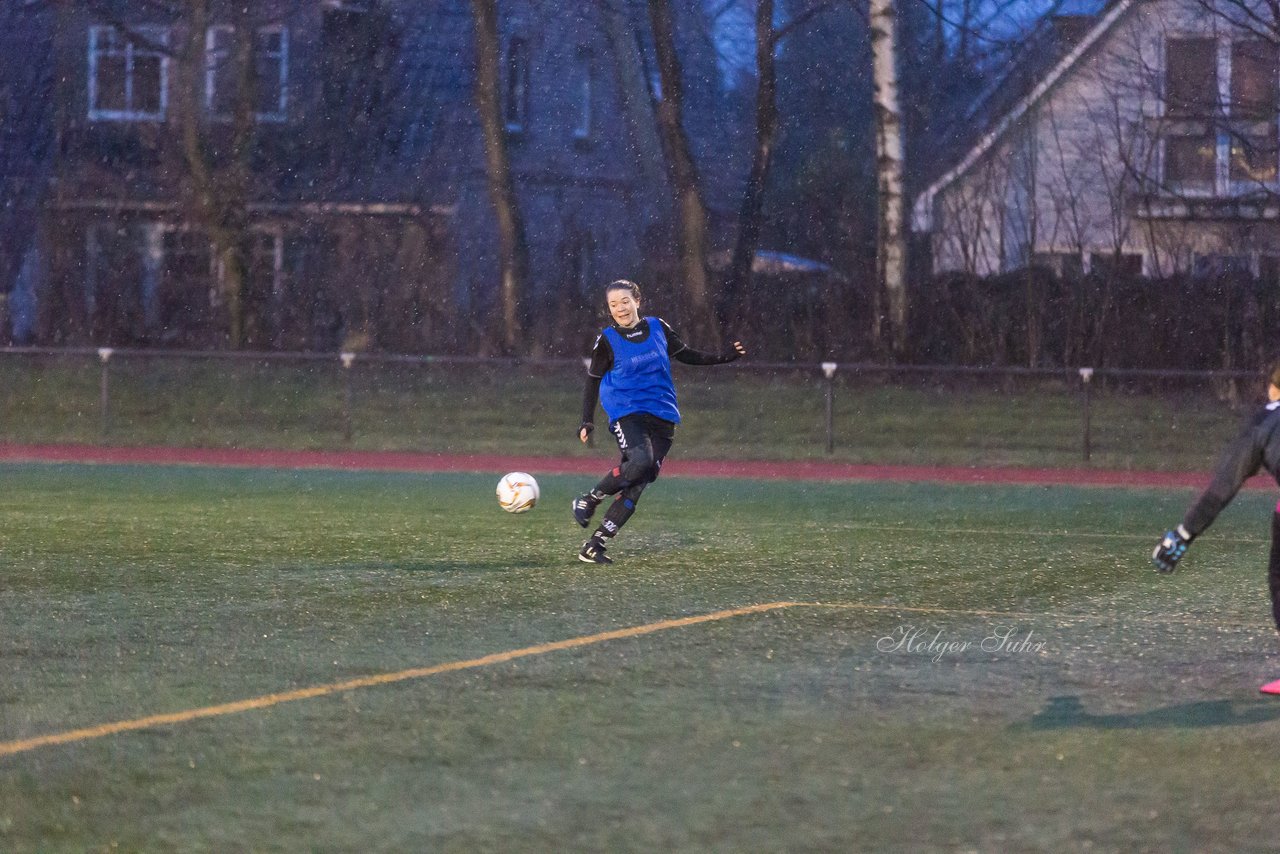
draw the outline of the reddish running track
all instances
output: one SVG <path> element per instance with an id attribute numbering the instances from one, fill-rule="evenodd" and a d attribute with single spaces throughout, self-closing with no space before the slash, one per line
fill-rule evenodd
<path id="1" fill-rule="evenodd" d="M 297 469 L 342 469 L 417 472 L 471 472 L 495 474 L 518 470 L 538 474 L 598 474 L 615 460 L 613 456 L 554 457 L 366 451 L 330 451 L 190 448 L 149 446 L 43 445 L 0 444 L 0 462 L 30 462 L 216 466 Z M 1204 473 L 1129 471 L 1082 468 L 1019 468 L 856 464 L 822 460 L 783 461 L 693 460 L 674 458 L 663 467 L 663 476 L 781 479 L 789 480 L 939 482 L 958 483 L 1202 488 L 1210 477 Z M 1273 483 L 1269 477 L 1258 476 L 1247 482 L 1246 488 L 1268 488 Z"/>

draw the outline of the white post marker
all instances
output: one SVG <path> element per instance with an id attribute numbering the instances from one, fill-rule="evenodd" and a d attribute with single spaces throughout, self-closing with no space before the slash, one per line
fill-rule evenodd
<path id="1" fill-rule="evenodd" d="M 836 362 L 822 362 L 821 367 L 827 381 L 826 386 L 825 417 L 826 441 L 826 452 L 831 455 L 834 450 L 834 385 L 833 378 L 838 366 Z"/>
<path id="2" fill-rule="evenodd" d="M 344 441 L 350 443 L 353 433 L 353 395 L 351 367 L 356 357 L 356 353 L 348 351 L 340 353 L 340 358 L 343 369 L 343 406 L 342 417 Z"/>
<path id="3" fill-rule="evenodd" d="M 1080 367 L 1079 374 L 1082 384 L 1084 399 L 1082 416 L 1083 414 L 1083 460 L 1087 463 L 1091 458 L 1091 381 L 1095 370 L 1091 367 Z"/>
<path id="4" fill-rule="evenodd" d="M 106 438 L 110 425 L 110 408 L 109 361 L 114 351 L 111 347 L 101 347 L 96 350 L 101 363 L 100 376 L 100 397 L 99 401 L 100 415 L 100 432 L 102 437 Z"/>

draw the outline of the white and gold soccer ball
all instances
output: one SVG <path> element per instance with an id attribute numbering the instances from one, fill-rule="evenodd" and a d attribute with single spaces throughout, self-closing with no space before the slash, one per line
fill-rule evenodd
<path id="1" fill-rule="evenodd" d="M 523 472 L 512 472 L 503 476 L 497 484 L 496 493 L 499 503 L 503 510 L 512 513 L 520 513 L 528 511 L 534 507 L 540 495 L 539 487 L 536 481 L 530 474 Z"/>

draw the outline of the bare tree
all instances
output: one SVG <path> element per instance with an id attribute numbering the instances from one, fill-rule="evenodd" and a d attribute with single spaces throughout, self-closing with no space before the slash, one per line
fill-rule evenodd
<path id="1" fill-rule="evenodd" d="M 695 335 L 706 340 L 711 339 L 717 331 L 711 304 L 706 263 L 709 245 L 707 212 L 700 185 L 698 172 L 683 122 L 683 70 L 676 44 L 674 17 L 669 0 L 647 0 L 661 90 L 654 93 L 657 123 L 664 146 L 669 179 L 675 199 L 678 224 L 680 263 L 684 287 Z"/>
<path id="2" fill-rule="evenodd" d="M 725 283 L 726 292 L 737 301 L 737 314 L 740 322 L 758 309 L 752 305 L 752 275 L 754 258 L 764 227 L 764 201 L 771 171 L 779 128 L 778 89 L 776 54 L 781 44 L 790 36 L 830 9 L 839 0 L 821 0 L 795 10 L 787 20 L 779 24 L 775 22 L 777 8 L 773 0 L 754 0 L 755 128 L 752 163 L 742 193 L 737 226 L 737 234 Z M 719 14 L 727 12 L 734 0 L 717 9 Z"/>
<path id="3" fill-rule="evenodd" d="M 655 98 L 650 88 L 643 41 L 634 20 L 628 13 L 627 0 L 597 0 L 602 13 L 606 38 L 616 65 L 620 86 L 620 108 L 631 138 L 635 140 L 635 161 L 645 184 L 650 187 L 661 186 L 664 170 L 661 140 L 655 122 Z"/>
<path id="4" fill-rule="evenodd" d="M 4 200 L 0 205 L 0 344 L 8 343 L 11 330 L 7 297 L 20 274 L 36 234 L 39 207 L 46 191 L 53 154 L 53 70 L 51 64 L 40 60 L 51 52 L 54 26 L 51 11 L 44 3 L 37 6 L 15 3 L 0 4 L 0 196 Z"/>
<path id="5" fill-rule="evenodd" d="M 893 0 L 870 0 L 870 22 L 874 75 L 874 93 L 877 136 L 877 166 L 879 197 L 879 226 L 877 250 L 877 278 L 887 297 L 888 318 L 892 329 L 892 349 L 897 355 L 904 353 L 907 343 L 906 244 L 904 231 L 903 140 L 902 119 L 898 101 L 896 7 Z M 881 338 L 877 315 L 876 338 Z"/>
<path id="6" fill-rule="evenodd" d="M 245 337 L 244 294 L 248 275 L 249 209 L 253 173 L 251 161 L 255 121 L 254 87 L 255 66 L 253 58 L 255 28 L 250 20 L 247 5 L 231 4 L 231 46 L 227 60 L 232 64 L 235 95 L 232 101 L 231 129 L 225 152 L 211 140 L 203 120 L 202 79 L 205 69 L 206 36 L 210 22 L 209 0 L 185 0 L 186 38 L 179 55 L 179 71 L 184 97 L 180 98 L 182 149 L 189 175 L 196 219 L 212 241 L 220 270 L 222 292 L 226 305 L 228 347 L 239 350 Z"/>
<path id="7" fill-rule="evenodd" d="M 489 191 L 496 213 L 500 244 L 502 332 L 502 348 L 509 354 L 517 352 L 521 338 L 522 301 L 528 274 L 528 245 L 524 222 L 516 196 L 507 146 L 499 90 L 500 42 L 498 30 L 496 0 L 471 0 L 475 28 L 476 74 L 474 95 L 483 133 Z"/>
<path id="8" fill-rule="evenodd" d="M 737 237 L 733 251 L 726 283 L 726 291 L 737 298 L 739 316 L 752 311 L 750 300 L 752 266 L 762 227 L 763 200 L 772 159 L 778 123 L 777 84 L 774 59 L 777 35 L 774 26 L 774 0 L 756 0 L 755 27 L 756 86 L 755 111 L 755 140 L 753 160 L 743 193 L 739 216 Z"/>
<path id="9" fill-rule="evenodd" d="M 221 58 L 230 72 L 223 78 L 230 83 L 229 123 L 224 132 L 223 121 L 212 121 L 207 109 L 205 79 L 210 70 L 209 35 L 212 22 L 210 0 L 140 0 L 140 7 L 177 21 L 182 37 L 175 46 L 166 40 L 157 41 L 151 32 L 134 27 L 129 5 L 119 0 L 78 0 L 93 17 L 114 28 L 134 43 L 174 61 L 177 85 L 172 98 L 177 114 L 178 149 L 183 163 L 175 172 L 185 178 L 191 219 L 207 236 L 212 244 L 225 311 L 226 343 L 232 349 L 240 349 L 245 342 L 246 321 L 244 295 L 248 278 L 254 147 L 256 140 L 256 21 L 249 5 L 237 3 L 228 4 L 229 19 L 220 22 L 229 38 Z"/>

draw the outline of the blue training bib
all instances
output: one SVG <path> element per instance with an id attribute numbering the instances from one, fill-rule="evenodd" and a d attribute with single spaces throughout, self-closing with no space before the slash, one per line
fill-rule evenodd
<path id="1" fill-rule="evenodd" d="M 612 325 L 603 331 L 613 351 L 613 365 L 602 379 L 600 389 L 601 403 L 611 423 L 627 415 L 646 413 L 678 424 L 680 419 L 670 361 L 667 351 L 668 343 L 661 323 L 655 318 L 644 318 L 642 322 L 649 324 L 649 335 L 645 340 L 635 343 L 629 342 Z"/>

